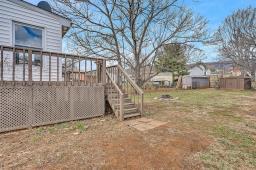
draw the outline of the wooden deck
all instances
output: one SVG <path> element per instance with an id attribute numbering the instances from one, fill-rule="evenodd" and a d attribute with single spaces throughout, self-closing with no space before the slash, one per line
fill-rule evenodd
<path id="1" fill-rule="evenodd" d="M 128 75 L 122 67 L 118 65 L 106 68 L 106 60 L 102 58 L 95 58 L 68 54 L 48 52 L 32 49 L 18 48 L 12 47 L 0 46 L 1 54 L 0 59 L 0 132 L 38 126 L 55 123 L 88 118 L 104 115 L 105 111 L 105 99 L 108 101 L 116 116 L 119 120 L 123 120 L 129 118 L 141 116 L 143 112 L 143 92 Z"/>

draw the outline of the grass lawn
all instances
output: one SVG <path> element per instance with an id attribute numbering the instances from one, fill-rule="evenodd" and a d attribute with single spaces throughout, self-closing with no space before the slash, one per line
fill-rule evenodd
<path id="1" fill-rule="evenodd" d="M 199 169 L 256 169 L 256 91 L 230 91 L 210 89 L 204 90 L 172 90 L 164 92 L 147 92 L 145 95 L 145 112 L 144 117 L 167 122 L 167 124 L 158 128 L 142 132 L 136 130 L 117 120 L 111 115 L 99 118 L 71 122 L 19 131 L 0 134 L 0 167 L 8 169 L 35 169 L 39 168 L 52 169 L 78 168 L 89 169 Z M 161 100 L 155 99 L 162 94 L 169 94 L 174 98 L 171 100 Z"/>
<path id="2" fill-rule="evenodd" d="M 203 163 L 203 168 L 218 169 L 256 169 L 256 97 L 255 92 L 251 91 L 229 91 L 208 89 L 206 90 L 199 90 L 179 91 L 175 90 L 170 92 L 163 92 L 159 93 L 155 92 L 146 94 L 147 109 L 146 116 L 165 121 L 168 121 L 181 129 L 188 129 L 188 131 L 196 131 L 209 139 L 211 144 L 204 150 L 188 157 L 192 164 L 198 160 Z M 173 102 L 154 100 L 154 98 L 162 94 L 169 94 L 174 97 Z"/>

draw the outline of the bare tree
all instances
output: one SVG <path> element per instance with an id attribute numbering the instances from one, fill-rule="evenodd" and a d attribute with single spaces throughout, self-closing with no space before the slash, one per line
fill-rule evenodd
<path id="1" fill-rule="evenodd" d="M 235 11 L 232 15 L 227 17 L 222 25 L 218 29 L 218 30 L 215 34 L 214 38 L 214 42 L 219 46 L 219 51 L 222 56 L 227 59 L 232 60 L 235 64 L 239 66 L 251 74 L 251 78 L 255 80 L 256 64 L 256 8 L 248 7 L 248 8 Z"/>
<path id="2" fill-rule="evenodd" d="M 170 43 L 176 43 L 185 44 L 192 47 L 194 42 L 200 42 L 206 39 L 206 27 L 207 21 L 201 16 L 194 15 L 192 11 L 183 6 L 181 0 L 106 0 L 81 0 L 77 1 L 73 0 L 56 0 L 52 2 L 57 12 L 72 20 L 73 26 L 70 36 L 79 52 L 89 55 L 93 55 L 106 57 L 117 60 L 120 65 L 124 63 L 132 70 L 134 70 L 134 76 L 137 83 L 141 86 L 149 77 L 142 77 L 142 69 L 149 66 L 153 68 L 156 57 L 156 52 L 163 44 Z M 152 75 L 149 72 L 148 76 Z"/>

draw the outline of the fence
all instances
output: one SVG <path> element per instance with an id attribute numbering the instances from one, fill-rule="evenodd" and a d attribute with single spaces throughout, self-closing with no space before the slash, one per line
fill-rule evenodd
<path id="1" fill-rule="evenodd" d="M 249 78 L 233 77 L 228 77 L 226 78 L 220 78 L 220 88 L 231 89 L 250 89 L 251 87 L 251 79 Z"/>

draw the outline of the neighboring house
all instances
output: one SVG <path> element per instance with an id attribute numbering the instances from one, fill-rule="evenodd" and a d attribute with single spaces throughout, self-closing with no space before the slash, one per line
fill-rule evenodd
<path id="1" fill-rule="evenodd" d="M 242 74 L 242 70 L 231 61 L 219 61 L 217 62 L 207 62 L 203 63 L 201 62 L 193 64 L 191 64 L 187 66 L 188 68 L 189 75 L 194 76 L 205 76 L 218 75 L 222 77 L 237 76 L 241 76 Z"/>
<path id="2" fill-rule="evenodd" d="M 168 87 L 172 86 L 173 82 L 173 73 L 169 72 L 162 72 L 152 78 L 151 81 L 152 82 L 154 83 L 152 84 L 163 86 L 170 86 Z"/>
<path id="3" fill-rule="evenodd" d="M 202 63 L 198 63 L 194 64 L 188 65 L 188 72 L 190 76 L 205 76 L 207 71 L 206 65 Z"/>
<path id="4" fill-rule="evenodd" d="M 241 76 L 242 74 L 242 73 L 241 69 L 237 66 L 231 61 L 219 61 L 217 62 L 210 62 L 204 63 L 208 71 L 207 71 L 206 75 L 218 75 L 222 77 L 237 76 Z"/>
<path id="5" fill-rule="evenodd" d="M 0 0 L 0 45 L 5 46 L 9 46 L 30 48 L 47 51 L 62 53 L 62 39 L 71 26 L 71 21 L 52 12 L 50 7 L 46 2 L 41 2 L 36 6 L 26 2 L 22 0 Z M 28 56 L 23 56 L 23 51 L 14 53 L 12 52 L 4 52 L 3 62 L 4 68 L 4 80 L 12 80 L 13 57 L 15 60 L 15 80 L 22 80 L 23 64 L 24 62 L 26 65 L 26 79 L 27 81 L 28 67 Z M 33 74 L 32 77 L 33 81 L 38 81 L 39 79 L 40 66 L 41 62 L 41 56 L 33 54 L 32 60 L 33 64 L 32 69 Z M 43 81 L 48 81 L 49 75 L 49 56 L 43 56 L 42 77 Z M 57 77 L 57 57 L 51 56 L 51 81 L 56 81 Z M 59 60 L 59 77 L 62 77 L 62 62 L 63 61 Z"/>

